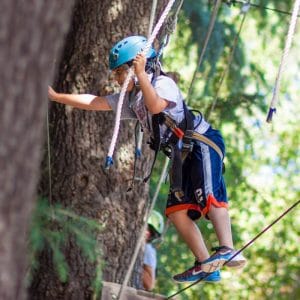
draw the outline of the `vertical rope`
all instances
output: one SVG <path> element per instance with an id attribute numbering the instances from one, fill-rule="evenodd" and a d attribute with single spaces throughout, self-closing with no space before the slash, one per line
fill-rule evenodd
<path id="1" fill-rule="evenodd" d="M 148 39 L 150 38 L 154 23 L 155 16 L 157 7 L 157 0 L 153 0 L 152 3 L 151 13 L 150 15 L 148 33 L 147 37 Z M 135 159 L 140 158 L 142 152 L 141 152 L 143 137 L 143 133 L 141 130 L 141 128 L 139 124 L 139 129 L 137 143 L 135 151 Z"/>
<path id="2" fill-rule="evenodd" d="M 160 38 L 160 46 L 161 45 L 157 53 L 157 57 L 159 60 L 159 58 L 162 54 L 164 48 L 165 48 L 169 41 L 169 35 L 173 33 L 175 29 L 175 27 L 177 23 L 177 18 L 180 10 L 182 6 L 184 0 L 180 0 L 173 8 L 174 12 L 170 14 L 166 22 L 166 23 L 161 32 L 161 36 L 164 38 Z M 141 157 L 142 152 L 141 152 L 143 136 L 143 132 L 139 130 L 138 141 L 136 147 L 135 153 L 135 157 L 137 158 Z M 148 39 L 150 35 L 152 30 L 154 17 L 155 17 L 155 13 L 157 5 L 157 0 L 153 0 L 152 6 L 152 10 L 150 20 L 149 30 L 148 37 Z M 161 42 L 162 39 L 163 42 Z"/>
<path id="3" fill-rule="evenodd" d="M 266 122 L 270 123 L 272 122 L 273 114 L 276 113 L 276 106 L 278 101 L 278 97 L 282 76 L 283 72 L 286 65 L 288 55 L 291 47 L 292 41 L 294 34 L 297 21 L 297 19 L 300 7 L 300 0 L 295 0 L 292 15 L 290 21 L 290 23 L 288 33 L 286 39 L 285 47 L 282 56 L 281 61 L 276 79 L 275 84 L 274 90 L 273 91 L 273 95 L 269 109 L 269 110 Z"/>
<path id="4" fill-rule="evenodd" d="M 186 99 L 187 99 L 187 104 L 188 102 L 190 97 L 195 81 L 198 70 L 200 67 L 202 63 L 207 47 L 208 43 L 212 33 L 213 29 L 215 25 L 217 15 L 221 4 L 222 4 L 222 0 L 216 0 L 216 1 L 212 15 L 210 21 L 209 28 L 206 35 L 204 45 L 201 52 L 196 68 L 193 74 L 192 80 L 188 91 Z"/>
<path id="5" fill-rule="evenodd" d="M 238 32 L 235 36 L 233 44 L 227 64 L 227 66 L 224 70 L 220 78 L 217 91 L 215 96 L 211 107 L 209 112 L 206 117 L 208 120 L 209 118 L 209 117 L 213 111 L 217 102 L 219 94 L 225 78 L 229 70 L 232 63 L 234 54 L 236 49 L 240 34 L 242 29 L 248 12 L 250 7 L 249 0 L 247 4 L 246 2 L 243 7 L 241 9 L 241 13 L 243 13 L 243 17 L 241 22 L 240 25 Z"/>
<path id="6" fill-rule="evenodd" d="M 50 139 L 49 120 L 49 102 L 47 105 L 46 119 L 47 135 L 47 156 L 48 162 L 47 160 L 48 168 L 48 178 L 49 196 L 49 204 L 50 206 L 52 219 L 54 219 L 54 218 L 53 199 L 52 198 L 52 175 L 51 160 L 51 156 Z"/>
<path id="7" fill-rule="evenodd" d="M 125 96 L 126 91 L 130 81 L 134 73 L 133 68 L 132 66 L 129 70 L 128 74 L 122 87 L 118 104 L 117 108 L 115 125 L 111 143 L 109 149 L 108 154 L 106 160 L 105 167 L 108 168 L 113 164 L 113 160 L 112 158 L 114 151 L 119 131 L 121 114 L 123 104 Z M 175 1 L 176 0 L 170 0 L 168 4 L 162 14 L 151 35 L 146 44 L 144 50 L 143 48 L 142 54 L 146 55 L 150 49 L 151 46 L 154 40 L 166 18 L 171 8 Z"/>
<path id="8" fill-rule="evenodd" d="M 51 156 L 50 143 L 50 139 L 49 122 L 49 103 L 47 106 L 46 118 L 47 132 L 47 142 L 48 166 L 48 176 L 49 194 L 49 200 L 51 206 L 52 204 L 52 182 L 51 175 L 52 171 L 51 170 Z"/>
<path id="9" fill-rule="evenodd" d="M 148 35 L 147 37 L 149 38 L 151 35 L 153 28 L 154 22 L 157 6 L 157 0 L 153 0 L 152 3 L 151 13 L 149 22 Z"/>

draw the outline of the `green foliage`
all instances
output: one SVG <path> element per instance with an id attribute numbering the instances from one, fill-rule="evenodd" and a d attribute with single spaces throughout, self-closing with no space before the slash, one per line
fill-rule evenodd
<path id="1" fill-rule="evenodd" d="M 299 92 L 299 32 L 294 39 L 289 65 L 284 74 L 279 99 L 278 112 L 274 117 L 273 124 L 266 124 L 265 120 L 279 64 L 288 27 L 289 16 L 274 12 L 251 7 L 244 24 L 232 64 L 222 86 L 213 112 L 209 114 L 212 103 L 219 87 L 221 74 L 226 67 L 233 40 L 241 21 L 240 4 L 229 6 L 223 4 L 203 64 L 197 72 L 196 81 L 189 103 L 193 107 L 201 110 L 214 126 L 222 131 L 227 146 L 225 178 L 230 202 L 230 214 L 232 218 L 232 230 L 236 249 L 241 248 L 294 203 L 300 199 L 300 134 L 299 121 L 300 109 L 297 103 Z M 179 294 L 178 299 L 228 299 L 232 300 L 249 299 L 298 299 L 300 291 L 300 250 L 298 246 L 300 233 L 300 206 L 292 211 L 244 251 L 249 263 L 243 271 L 236 271 L 225 268 L 222 272 L 222 281 L 219 285 L 199 284 Z M 181 77 L 179 83 L 183 93 L 187 94 L 207 29 L 211 8 L 208 1 L 185 1 L 176 31 L 164 54 L 164 65 L 167 70 L 180 72 Z M 175 230 L 171 225 L 159 249 L 158 278 L 156 291 L 162 294 L 171 295 L 186 285 L 175 285 L 171 278 L 176 273 L 183 271 L 192 266 L 194 258 L 190 251 L 177 235 Z M 198 224 L 209 248 L 216 245 L 217 241 L 211 223 L 201 219 Z M 266 0 L 255 3 L 291 12 L 293 1 Z M 167 196 L 168 184 L 162 186 L 156 209 L 163 212 Z M 151 183 L 151 193 L 154 193 L 160 174 L 160 168 L 156 167 Z"/>
<path id="2" fill-rule="evenodd" d="M 38 258 L 43 250 L 51 251 L 53 260 L 53 265 L 61 282 L 67 282 L 69 269 L 65 254 L 66 245 L 70 239 L 73 239 L 81 251 L 83 256 L 87 258 L 89 262 L 95 264 L 96 267 L 94 279 L 92 283 L 93 290 L 95 295 L 99 295 L 100 291 L 102 273 L 101 252 L 101 248 L 96 238 L 97 234 L 101 229 L 101 225 L 94 220 L 78 215 L 58 204 L 50 205 L 47 199 L 39 199 L 31 221 L 31 229 L 29 233 L 29 241 L 30 267 L 29 282 L 31 279 L 32 273 L 38 270 L 39 267 Z"/>

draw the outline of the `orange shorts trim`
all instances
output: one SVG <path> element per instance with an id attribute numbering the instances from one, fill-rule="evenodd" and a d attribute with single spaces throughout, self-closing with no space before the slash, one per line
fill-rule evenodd
<path id="1" fill-rule="evenodd" d="M 206 202 L 206 206 L 202 209 L 201 210 L 202 214 L 205 216 L 209 213 L 211 206 L 212 205 L 219 208 L 223 207 L 227 209 L 228 209 L 228 204 L 227 202 L 217 201 L 213 194 L 209 194 L 207 197 Z"/>
<path id="2" fill-rule="evenodd" d="M 191 204 L 178 204 L 180 205 L 176 205 L 166 208 L 165 215 L 167 216 L 175 212 L 183 210 L 193 210 L 198 211 L 201 215 L 201 211 L 199 205 Z"/>

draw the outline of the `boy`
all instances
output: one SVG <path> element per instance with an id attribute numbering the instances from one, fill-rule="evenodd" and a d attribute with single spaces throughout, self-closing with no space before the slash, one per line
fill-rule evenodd
<path id="1" fill-rule="evenodd" d="M 220 274 L 219 270 L 225 262 L 235 254 L 233 247 L 230 219 L 227 209 L 227 201 L 226 190 L 222 174 L 222 166 L 225 148 L 221 134 L 207 123 L 202 116 L 196 116 L 193 121 L 193 131 L 196 136 L 204 136 L 208 143 L 193 138 L 193 146 L 183 163 L 181 175 L 182 175 L 182 192 L 178 194 L 171 188 L 167 203 L 166 215 L 171 221 L 196 258 L 195 265 L 184 272 L 172 277 L 179 282 L 188 282 L 200 280 L 211 282 L 220 281 Z M 156 76 L 157 65 L 155 60 L 156 52 L 152 47 L 146 56 L 140 54 L 146 43 L 146 38 L 139 36 L 131 36 L 120 41 L 111 49 L 109 59 L 109 66 L 119 85 L 124 84 L 129 68 L 133 66 L 136 78 L 130 80 L 122 110 L 122 119 L 134 118 L 139 120 L 144 132 L 154 138 L 154 126 L 153 117 L 162 113 L 178 124 L 184 120 L 186 112 L 181 93 L 175 82 L 162 73 Z M 48 93 L 51 100 L 83 109 L 105 111 L 116 110 L 119 97 L 119 94 L 104 96 L 97 96 L 86 94 L 64 94 L 56 93 L 50 86 Z M 215 248 L 216 252 L 210 257 L 200 231 L 195 222 L 202 215 L 211 220 L 221 247 Z M 226 264 L 230 267 L 242 267 L 246 262 L 245 258 L 240 254 Z M 159 124 L 160 137 L 167 140 L 170 136 L 170 131 L 164 122 Z M 176 148 L 180 148 L 179 138 Z"/>

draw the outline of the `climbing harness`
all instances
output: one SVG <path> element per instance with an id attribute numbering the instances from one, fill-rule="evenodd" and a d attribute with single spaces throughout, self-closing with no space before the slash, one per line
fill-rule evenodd
<path id="1" fill-rule="evenodd" d="M 298 14 L 300 7 L 300 0 L 295 0 L 294 5 L 293 12 L 291 17 L 290 22 L 288 33 L 286 39 L 285 47 L 282 56 L 278 72 L 275 83 L 275 86 L 273 91 L 273 95 L 269 109 L 266 122 L 267 121 L 269 124 L 272 120 L 273 114 L 276 113 L 276 105 L 278 101 L 278 96 L 280 88 L 281 80 L 287 60 L 290 48 L 291 48 L 292 41 L 294 34 L 297 20 Z"/>
<path id="2" fill-rule="evenodd" d="M 299 200 L 296 202 L 284 212 L 270 224 L 266 227 L 253 238 L 240 249 L 229 259 L 226 261 L 224 265 L 225 265 L 232 260 L 237 256 L 243 251 L 251 245 L 261 236 L 265 233 L 278 222 L 286 215 L 294 209 L 300 202 L 300 200 Z M 209 272 L 206 276 L 196 281 L 184 288 L 171 295 L 166 298 L 167 300 L 170 299 L 174 298 L 177 295 L 197 284 L 205 279 L 210 274 Z"/>
<path id="3" fill-rule="evenodd" d="M 121 113 L 126 91 L 130 81 L 134 73 L 133 67 L 131 67 L 128 72 L 127 76 L 121 90 L 120 97 L 118 102 L 116 116 L 116 120 L 113 134 L 112 139 L 107 156 L 105 166 L 107 170 L 113 163 L 113 158 L 112 158 L 114 151 L 118 135 L 120 125 Z M 152 33 L 145 46 L 142 52 L 143 55 L 147 54 L 152 45 L 154 40 L 157 35 L 169 12 L 175 1 L 176 0 L 170 0 L 168 4 L 162 14 Z"/>
<path id="4" fill-rule="evenodd" d="M 162 150 L 164 154 L 171 159 L 170 184 L 170 192 L 181 192 L 182 182 L 182 167 L 184 160 L 190 152 L 192 152 L 194 143 L 198 141 L 202 142 L 209 146 L 217 152 L 221 160 L 223 160 L 223 154 L 220 148 L 211 140 L 205 136 L 196 132 L 195 129 L 202 121 L 202 116 L 200 112 L 200 120 L 194 128 L 194 121 L 195 117 L 192 111 L 187 108 L 185 102 L 183 102 L 184 112 L 184 119 L 178 124 L 168 115 L 163 112 L 152 116 L 152 121 L 153 135 L 150 142 L 150 148 L 155 151 L 155 155 L 150 174 L 143 180 L 146 181 L 150 178 L 158 151 Z M 160 127 L 164 125 L 167 129 L 162 137 L 161 136 Z"/>

